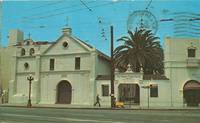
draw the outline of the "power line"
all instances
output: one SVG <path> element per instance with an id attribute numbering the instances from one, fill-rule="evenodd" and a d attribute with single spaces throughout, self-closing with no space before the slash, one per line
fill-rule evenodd
<path id="1" fill-rule="evenodd" d="M 76 12 L 79 11 L 87 9 L 85 8 L 81 8 L 79 9 L 64 11 L 59 13 L 51 14 L 44 16 L 40 16 L 36 17 L 24 18 L 27 19 L 32 19 L 30 20 L 37 19 L 43 19 L 55 16 L 62 15 L 68 13 Z M 106 3 L 92 6 L 89 8 L 99 7 L 109 5 L 114 4 L 116 3 L 110 2 L 108 3 Z"/>
<path id="2" fill-rule="evenodd" d="M 88 10 L 92 12 L 92 9 L 87 6 L 82 0 L 80 0 L 80 1 Z"/>
<path id="3" fill-rule="evenodd" d="M 81 5 L 78 3 L 79 4 L 76 3 L 77 4 L 72 4 L 72 5 L 59 8 L 57 8 L 55 9 L 42 12 L 30 15 L 31 17 L 40 15 L 45 15 L 47 13 L 56 12 L 57 11 L 69 9 L 74 8 Z M 96 2 L 94 1 L 91 1 L 87 2 L 87 4 Z M 27 18 L 25 19 L 31 18 L 27 16 L 22 17 L 25 18 Z"/>
<path id="4" fill-rule="evenodd" d="M 31 8 L 31 10 L 34 9 L 38 9 L 43 7 L 48 6 L 59 4 L 63 2 L 65 2 L 65 0 L 58 0 L 60 1 L 56 1 L 43 5 Z"/>
<path id="5" fill-rule="evenodd" d="M 20 22 L 27 23 L 31 23 L 31 20 L 32 22 L 35 17 L 36 19 L 42 17 L 37 15 L 46 15 L 47 13 L 51 13 L 51 12 L 55 13 L 56 11 L 69 9 L 72 8 L 79 6 L 80 6 L 80 2 L 79 4 L 75 4 L 71 5 L 70 6 L 66 8 L 66 7 L 59 8 L 48 11 L 43 12 L 41 13 L 33 14 L 28 16 L 20 17 L 22 18 L 15 20 L 17 19 L 13 20 L 7 20 L 5 21 L 14 22 Z M 92 3 L 96 1 L 90 1 L 86 3 Z"/>
<path id="6" fill-rule="evenodd" d="M 150 1 L 145 9 L 148 10 L 148 9 L 152 2 L 152 0 L 150 0 Z"/>

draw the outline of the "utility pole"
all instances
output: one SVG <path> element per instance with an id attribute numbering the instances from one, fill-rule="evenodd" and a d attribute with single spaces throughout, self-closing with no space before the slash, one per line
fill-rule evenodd
<path id="1" fill-rule="evenodd" d="M 113 36 L 114 38 L 113 33 L 113 26 L 110 26 L 111 41 L 111 108 L 114 108 L 115 107 L 115 103 L 114 90 L 114 64 L 113 53 L 113 49 L 114 45 L 113 47 L 114 41 L 112 40 L 114 40 Z"/>
<path id="2" fill-rule="evenodd" d="M 147 96 L 148 106 L 148 110 L 149 108 L 149 94 L 150 86 L 148 86 L 147 91 Z"/>

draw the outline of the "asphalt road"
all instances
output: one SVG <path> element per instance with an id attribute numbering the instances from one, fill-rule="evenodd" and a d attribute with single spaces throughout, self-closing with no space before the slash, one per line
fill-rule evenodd
<path id="1" fill-rule="evenodd" d="M 200 111 L 198 110 L 179 111 L 159 110 L 100 110 L 72 109 L 58 109 L 36 108 L 29 109 L 25 108 L 16 108 L 0 107 L 0 123 L 199 123 L 200 121 Z"/>

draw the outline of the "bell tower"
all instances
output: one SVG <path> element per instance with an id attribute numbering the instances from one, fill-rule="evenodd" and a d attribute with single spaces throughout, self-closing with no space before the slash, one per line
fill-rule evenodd
<path id="1" fill-rule="evenodd" d="M 18 30 L 11 30 L 9 33 L 9 46 L 11 46 L 15 45 L 19 42 L 22 42 L 24 40 L 23 33 L 22 31 Z"/>

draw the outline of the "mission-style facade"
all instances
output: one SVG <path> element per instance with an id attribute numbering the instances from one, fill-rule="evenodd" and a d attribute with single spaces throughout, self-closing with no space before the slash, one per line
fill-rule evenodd
<path id="1" fill-rule="evenodd" d="M 17 29 L 10 32 L 10 46 L 13 54 L 9 56 L 10 62 L 10 76 L 6 76 L 5 81 L 9 79 L 8 90 L 9 96 L 8 103 L 14 103 L 26 104 L 28 99 L 29 84 L 27 78 L 30 74 L 35 78 L 32 82 L 32 89 L 31 98 L 33 104 L 59 104 L 82 105 L 92 106 L 94 104 L 97 94 L 100 94 L 101 104 L 109 106 L 110 102 L 110 58 L 93 47 L 72 35 L 72 31 L 71 28 L 63 28 L 61 36 L 54 42 L 34 41 L 30 38 L 25 40 L 23 38 L 23 33 Z M 176 107 L 199 106 L 200 102 L 200 39 L 194 39 L 188 38 L 182 39 L 167 37 L 164 43 L 164 65 L 165 75 L 144 75 L 142 71 L 139 73 L 135 73 L 131 71 L 131 67 L 129 64 L 127 71 L 121 74 L 116 68 L 115 73 L 115 79 L 114 84 L 116 101 L 123 102 L 128 106 L 151 107 Z M 5 61 L 1 63 L 1 70 L 6 68 L 2 64 L 6 64 Z"/>
<path id="2" fill-rule="evenodd" d="M 11 79 L 9 82 L 9 103 L 26 103 L 27 101 L 29 89 L 29 83 L 26 77 L 30 74 L 35 78 L 32 82 L 32 90 L 31 95 L 32 103 L 41 104 L 73 104 L 90 105 L 94 103 L 96 88 L 95 78 L 100 74 L 109 74 L 109 57 L 77 38 L 72 35 L 71 28 L 63 28 L 61 36 L 54 42 L 38 42 L 31 39 L 21 40 L 16 40 L 15 48 L 15 52 L 12 57 L 12 68 Z M 12 33 L 11 37 L 22 37 L 23 33 L 18 30 L 16 30 Z"/>

